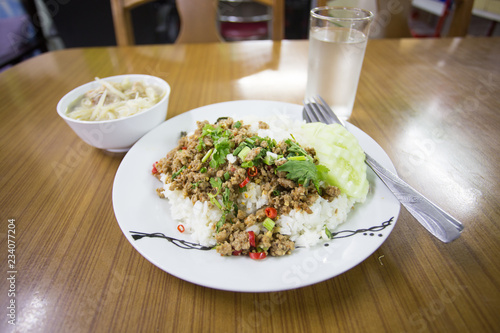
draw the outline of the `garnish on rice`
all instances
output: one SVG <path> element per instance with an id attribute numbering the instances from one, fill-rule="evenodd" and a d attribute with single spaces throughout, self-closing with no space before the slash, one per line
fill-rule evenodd
<path id="1" fill-rule="evenodd" d="M 346 174 L 331 168 L 338 168 L 340 163 L 327 149 L 321 149 L 321 159 L 316 152 L 317 145 L 311 145 L 315 140 L 302 134 L 316 131 L 334 143 L 338 143 L 326 129 L 299 124 L 284 137 L 282 122 L 267 123 L 262 121 L 250 122 L 224 117 L 211 124 L 207 121 L 197 122 L 197 128 L 192 134 L 181 137 L 176 148 L 170 151 L 164 158 L 154 163 L 153 174 L 162 181 L 163 187 L 157 190 L 161 197 L 166 197 L 171 203 L 172 217 L 182 223 L 184 232 L 191 234 L 194 240 L 203 245 L 212 246 L 223 256 L 236 256 L 247 255 L 254 259 L 262 259 L 268 256 L 280 256 L 292 253 L 296 246 L 311 246 L 327 238 L 327 233 L 345 220 L 347 213 L 355 202 L 363 201 L 364 182 L 358 160 L 344 159 L 343 166 L 346 161 L 356 165 L 355 176 L 359 178 L 358 185 L 346 184 L 335 176 Z M 343 140 L 354 147 L 356 142 L 342 136 Z M 346 195 L 342 189 L 357 196 Z M 309 145 L 299 143 L 303 138 Z M 348 176 L 347 181 L 353 182 Z"/>

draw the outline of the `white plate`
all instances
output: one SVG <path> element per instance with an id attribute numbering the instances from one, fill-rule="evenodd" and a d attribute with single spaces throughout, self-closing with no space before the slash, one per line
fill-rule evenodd
<path id="1" fill-rule="evenodd" d="M 125 236 L 139 253 L 156 266 L 181 279 L 203 286 L 224 290 L 246 292 L 265 292 L 286 290 L 306 286 L 332 278 L 354 267 L 371 255 L 387 238 L 395 225 L 401 205 L 369 168 L 368 175 L 370 190 L 366 202 L 358 206 L 350 213 L 346 222 L 338 227 L 336 238 L 327 243 L 310 248 L 296 249 L 291 255 L 282 257 L 269 257 L 263 260 L 253 260 L 248 257 L 222 257 L 213 250 L 185 249 L 166 239 L 146 237 L 134 240 L 131 231 L 150 234 L 157 233 L 180 240 L 189 241 L 189 235 L 180 234 L 176 229 L 177 224 L 171 218 L 168 200 L 158 198 L 155 190 L 162 185 L 151 174 L 152 164 L 176 146 L 181 131 L 194 131 L 197 119 L 213 121 L 222 116 L 238 117 L 251 114 L 262 117 L 280 112 L 301 120 L 302 106 L 278 102 L 264 101 L 236 101 L 210 105 L 187 112 L 168 120 L 141 138 L 130 150 L 124 158 L 116 174 L 113 187 L 113 206 L 117 220 Z M 349 123 L 349 129 L 358 139 L 363 149 L 388 169 L 395 172 L 393 164 L 380 146 L 366 134 Z"/>

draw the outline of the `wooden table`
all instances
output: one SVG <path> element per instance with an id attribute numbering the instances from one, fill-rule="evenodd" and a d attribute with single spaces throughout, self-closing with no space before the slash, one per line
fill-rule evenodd
<path id="1" fill-rule="evenodd" d="M 85 145 L 56 114 L 56 103 L 67 91 L 94 78 L 129 73 L 153 74 L 166 79 L 173 86 L 168 118 L 200 106 L 223 101 L 247 99 L 275 100 L 301 104 L 306 80 L 307 41 L 261 41 L 220 44 L 71 49 L 45 54 L 20 64 L 0 74 L 0 186 L 1 228 L 0 331 L 38 332 L 201 332 L 264 331 L 311 332 L 330 331 L 353 332 L 492 332 L 500 330 L 500 205 L 500 135 L 500 38 L 432 39 L 369 40 L 353 116 L 350 121 L 375 139 L 391 157 L 401 177 L 464 223 L 466 229 L 459 239 L 449 244 L 442 243 L 432 236 L 403 208 L 393 232 L 382 246 L 360 265 L 330 280 L 300 289 L 271 293 L 242 293 L 214 290 L 189 283 L 165 273 L 141 256 L 124 237 L 114 216 L 111 197 L 114 176 L 123 156 L 105 153 Z M 10 314 L 15 314 L 15 327 L 8 323 Z"/>

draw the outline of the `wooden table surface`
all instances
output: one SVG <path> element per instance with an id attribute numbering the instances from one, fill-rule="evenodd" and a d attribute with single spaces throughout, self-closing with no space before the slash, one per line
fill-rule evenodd
<path id="1" fill-rule="evenodd" d="M 449 244 L 442 243 L 431 235 L 403 208 L 392 233 L 382 246 L 363 262 L 349 271 L 321 283 L 293 290 L 270 293 L 243 293 L 215 290 L 185 282 L 157 268 L 138 253 L 122 234 L 114 215 L 111 196 L 114 177 L 123 156 L 105 153 L 84 144 L 56 113 L 56 103 L 67 91 L 94 78 L 129 73 L 152 74 L 166 79 L 172 87 L 168 118 L 197 107 L 223 101 L 253 99 L 282 101 L 301 104 L 305 89 L 308 41 L 263 41 L 217 44 L 146 46 L 126 48 L 69 49 L 41 55 L 0 73 L 0 198 L 1 216 L 0 331 L 37 332 L 233 332 L 277 331 L 296 332 L 492 332 L 500 330 L 500 98 L 500 38 L 472 38 L 468 39 L 433 39 L 369 40 L 353 114 L 350 120 L 380 144 L 391 158 L 401 177 L 462 222 L 466 228 L 460 238 Z"/>

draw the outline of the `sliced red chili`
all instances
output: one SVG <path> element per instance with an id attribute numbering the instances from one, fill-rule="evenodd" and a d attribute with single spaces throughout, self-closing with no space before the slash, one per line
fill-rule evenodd
<path id="1" fill-rule="evenodd" d="M 241 255 L 242 251 L 243 250 L 238 250 L 240 251 L 233 251 L 232 254 L 233 256 L 237 256 Z"/>
<path id="2" fill-rule="evenodd" d="M 181 147 L 182 150 L 187 150 L 187 147 L 183 146 L 185 147 Z"/>
<path id="3" fill-rule="evenodd" d="M 249 240 L 250 246 L 254 247 L 256 246 L 255 237 L 255 233 L 253 231 L 249 231 L 248 233 L 249 237 Z"/>
<path id="4" fill-rule="evenodd" d="M 244 181 L 239 184 L 239 187 L 242 188 L 246 186 L 250 181 L 249 177 L 246 177 Z"/>
<path id="5" fill-rule="evenodd" d="M 180 223 L 177 227 L 178 231 L 182 233 L 185 231 L 185 227 L 181 224 Z"/>
<path id="6" fill-rule="evenodd" d="M 265 212 L 266 216 L 272 219 L 273 219 L 277 217 L 277 210 L 273 207 L 267 207 L 265 210 Z"/>
<path id="7" fill-rule="evenodd" d="M 153 162 L 152 174 L 157 174 L 158 172 L 156 168 L 156 166 L 158 163 L 159 162 L 155 162 L 154 164 Z"/>
<path id="8" fill-rule="evenodd" d="M 253 177 L 257 176 L 258 172 L 258 171 L 257 167 L 253 166 L 249 168 L 248 167 L 247 172 L 248 176 Z"/>
<path id="9" fill-rule="evenodd" d="M 251 259 L 258 260 L 266 258 L 266 256 L 267 256 L 265 252 L 250 252 L 249 255 Z"/>

